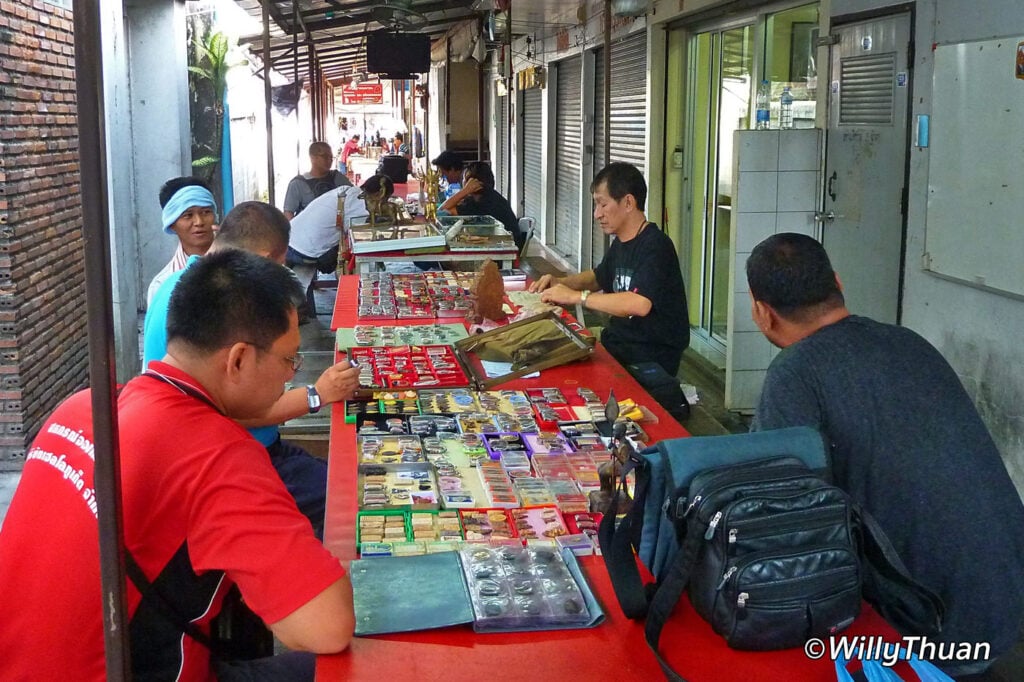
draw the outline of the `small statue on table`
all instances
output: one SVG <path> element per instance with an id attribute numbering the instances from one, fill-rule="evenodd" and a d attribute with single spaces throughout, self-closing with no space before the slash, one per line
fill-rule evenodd
<path id="1" fill-rule="evenodd" d="M 440 175 L 431 165 L 420 175 L 420 180 L 424 195 L 423 208 L 424 216 L 428 222 L 432 222 L 436 221 L 437 213 L 437 209 L 440 199 Z"/>
<path id="2" fill-rule="evenodd" d="M 369 216 L 369 225 L 374 228 L 378 223 L 392 226 L 397 229 L 400 223 L 399 209 L 394 203 L 390 202 L 387 188 L 382 184 L 379 190 L 375 193 L 368 193 L 364 190 L 359 195 L 365 202 Z"/>
<path id="3" fill-rule="evenodd" d="M 495 262 L 490 259 L 486 259 L 479 271 L 470 292 L 470 298 L 473 305 L 468 317 L 472 323 L 480 323 L 485 319 L 495 321 L 504 319 L 505 315 L 503 307 L 505 294 L 504 281 Z"/>

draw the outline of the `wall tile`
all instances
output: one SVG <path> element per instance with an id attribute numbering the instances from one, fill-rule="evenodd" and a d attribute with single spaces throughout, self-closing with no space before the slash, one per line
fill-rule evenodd
<path id="1" fill-rule="evenodd" d="M 736 141 L 740 171 L 774 171 L 778 168 L 780 145 L 780 138 L 779 131 L 748 131 L 736 132 Z"/>
<path id="2" fill-rule="evenodd" d="M 766 372 L 762 370 L 750 370 L 733 372 L 728 375 L 726 390 L 725 402 L 728 409 L 743 410 L 751 410 L 756 408 L 760 395 Z"/>
<path id="3" fill-rule="evenodd" d="M 799 211 L 797 212 L 781 212 L 777 214 L 776 233 L 791 232 L 808 235 L 818 239 L 818 226 L 814 219 L 814 211 Z"/>
<path id="4" fill-rule="evenodd" d="M 817 129 L 784 131 L 780 134 L 778 170 L 783 171 L 817 171 L 819 167 L 819 141 L 822 133 Z"/>
<path id="5" fill-rule="evenodd" d="M 751 212 L 775 212 L 777 208 L 778 186 L 778 174 L 774 172 L 762 171 L 740 171 L 739 176 L 739 182 L 736 193 L 735 211 L 740 213 Z"/>
<path id="6" fill-rule="evenodd" d="M 776 232 L 777 214 L 773 213 L 740 213 L 735 216 L 736 248 L 737 252 L 749 252 L 758 244 L 766 238 Z"/>
<path id="7" fill-rule="evenodd" d="M 735 371 L 754 370 L 766 370 L 771 361 L 771 345 L 760 331 L 752 331 L 733 334 L 729 350 L 732 358 L 731 368 Z"/>
<path id="8" fill-rule="evenodd" d="M 777 210 L 781 212 L 792 211 L 814 211 L 816 207 L 818 194 L 818 173 L 814 171 L 787 171 L 778 173 L 778 199 Z"/>
<path id="9" fill-rule="evenodd" d="M 745 272 L 745 267 L 746 261 L 749 256 L 749 252 L 737 252 L 733 261 L 733 292 L 739 296 L 746 297 L 748 290 L 749 290 Z"/>

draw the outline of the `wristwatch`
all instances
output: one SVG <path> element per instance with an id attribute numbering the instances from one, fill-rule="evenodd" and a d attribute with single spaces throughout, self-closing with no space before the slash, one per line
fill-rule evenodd
<path id="1" fill-rule="evenodd" d="M 322 405 L 321 398 L 314 385 L 306 385 L 308 408 L 309 414 L 318 413 Z"/>
<path id="2" fill-rule="evenodd" d="M 580 300 L 580 304 L 585 306 L 585 303 L 587 299 L 591 292 L 590 290 L 583 290 L 581 291 Z"/>

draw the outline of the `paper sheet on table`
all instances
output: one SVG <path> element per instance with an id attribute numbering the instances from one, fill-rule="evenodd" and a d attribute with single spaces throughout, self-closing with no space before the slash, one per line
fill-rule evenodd
<path id="1" fill-rule="evenodd" d="M 513 372 L 512 367 L 512 363 L 481 360 L 481 365 L 485 373 L 488 378 L 494 378 L 504 376 Z M 539 376 L 541 372 L 537 371 L 529 374 L 523 375 L 519 378 L 533 378 Z"/>

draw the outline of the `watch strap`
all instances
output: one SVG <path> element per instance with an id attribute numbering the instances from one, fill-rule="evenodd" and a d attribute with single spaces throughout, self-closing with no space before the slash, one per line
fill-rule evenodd
<path id="1" fill-rule="evenodd" d="M 307 401 L 309 413 L 312 414 L 319 412 L 322 404 L 321 398 L 314 385 L 306 385 L 307 397 Z"/>

